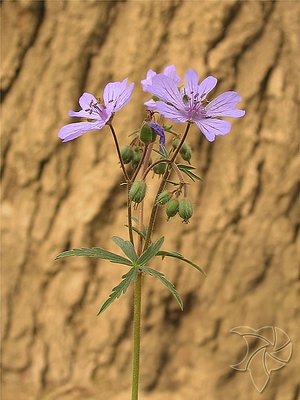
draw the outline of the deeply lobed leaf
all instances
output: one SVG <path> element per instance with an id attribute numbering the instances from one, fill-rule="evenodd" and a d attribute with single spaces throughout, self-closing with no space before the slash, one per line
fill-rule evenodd
<path id="1" fill-rule="evenodd" d="M 157 278 L 158 279 L 167 287 L 174 297 L 182 310 L 183 310 L 183 302 L 174 285 L 169 281 L 165 278 L 164 274 L 156 270 L 150 268 L 146 266 L 142 266 L 141 269 L 142 270 L 148 274 Z"/>
<path id="2" fill-rule="evenodd" d="M 113 263 L 116 263 L 129 266 L 132 266 L 132 262 L 128 259 L 103 249 L 94 247 L 96 248 L 84 248 L 76 249 L 65 251 L 57 255 L 55 259 L 58 259 L 66 257 L 75 256 L 86 256 L 96 258 L 105 259 Z"/>
<path id="3" fill-rule="evenodd" d="M 128 273 L 127 273 L 122 276 L 122 280 L 119 285 L 118 285 L 112 289 L 112 293 L 110 294 L 108 299 L 104 302 L 99 311 L 97 315 L 101 314 L 104 311 L 113 303 L 113 301 L 120 297 L 121 294 L 126 292 L 131 282 L 136 280 L 138 273 L 139 272 L 137 268 L 134 267 L 130 269 Z"/>

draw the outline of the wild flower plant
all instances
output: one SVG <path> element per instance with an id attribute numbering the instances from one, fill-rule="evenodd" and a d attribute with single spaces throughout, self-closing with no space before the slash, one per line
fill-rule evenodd
<path id="1" fill-rule="evenodd" d="M 108 83 L 104 90 L 102 102 L 89 93 L 85 93 L 79 98 L 80 112 L 70 111 L 69 116 L 88 119 L 84 122 L 73 123 L 63 126 L 57 135 L 65 142 L 72 140 L 91 130 L 101 129 L 106 125 L 110 128 L 124 177 L 127 202 L 127 214 L 128 240 L 115 236 L 111 238 L 124 254 L 123 256 L 100 248 L 84 248 L 65 251 L 59 254 L 56 259 L 72 256 L 82 256 L 95 257 L 126 266 L 129 271 L 122 276 L 122 281 L 114 288 L 108 298 L 100 308 L 98 314 L 103 312 L 133 284 L 134 288 L 133 345 L 132 400 L 138 400 L 139 369 L 140 361 L 140 332 L 142 276 L 149 275 L 158 279 L 171 293 L 182 310 L 183 302 L 174 285 L 166 279 L 163 273 L 149 267 L 150 261 L 158 257 L 170 257 L 178 259 L 196 269 L 205 276 L 203 269 L 177 252 L 162 249 L 164 236 L 152 241 L 152 235 L 156 220 L 158 208 L 164 208 L 167 220 L 174 217 L 178 214 L 184 223 L 188 223 L 193 215 L 192 201 L 188 196 L 188 179 L 193 182 L 201 180 L 190 163 L 192 152 L 186 141 L 191 124 L 195 123 L 208 141 L 213 142 L 216 136 L 227 134 L 231 128 L 230 123 L 219 117 L 242 117 L 246 111 L 234 108 L 241 99 L 239 94 L 233 91 L 225 92 L 211 101 L 207 101 L 207 96 L 216 85 L 217 79 L 210 75 L 199 84 L 198 74 L 192 68 L 185 73 L 186 86 L 182 87 L 180 78 L 176 72 L 174 64 L 165 68 L 161 75 L 149 69 L 146 79 L 141 81 L 143 90 L 151 93 L 154 97 L 145 103 L 147 108 L 146 117 L 139 128 L 130 135 L 130 144 L 120 147 L 118 137 L 112 124 L 115 113 L 129 102 L 134 84 L 127 85 L 128 78 L 118 82 Z M 144 200 L 147 195 L 147 182 L 151 171 L 159 178 L 156 195 L 151 201 L 150 220 L 145 224 L 144 219 Z M 178 123 L 186 123 L 184 133 L 176 133 L 172 127 L 161 122 L 165 118 Z M 156 161 L 152 161 L 151 155 L 155 155 Z M 172 171 L 174 178 L 170 179 Z M 133 216 L 136 211 L 138 217 Z"/>

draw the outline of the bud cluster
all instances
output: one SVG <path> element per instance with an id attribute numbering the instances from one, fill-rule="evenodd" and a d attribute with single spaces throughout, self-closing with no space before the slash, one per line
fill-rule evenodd
<path id="1" fill-rule="evenodd" d="M 178 200 L 178 193 L 171 193 L 167 191 L 163 191 L 157 196 L 156 203 L 159 205 L 166 205 L 165 211 L 167 216 L 167 220 L 174 216 L 178 213 L 183 220 L 183 222 L 188 223 L 193 214 L 193 207 L 191 202 L 185 198 Z"/>

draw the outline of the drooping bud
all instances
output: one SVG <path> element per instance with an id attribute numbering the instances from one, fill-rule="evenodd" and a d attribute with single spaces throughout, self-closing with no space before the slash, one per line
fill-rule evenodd
<path id="1" fill-rule="evenodd" d="M 138 165 L 142 156 L 141 152 L 137 149 L 133 152 L 132 167 L 135 168 L 138 166 Z"/>
<path id="2" fill-rule="evenodd" d="M 143 143 L 148 144 L 155 141 L 156 137 L 156 133 L 154 131 L 148 123 L 144 123 L 140 131 L 140 139 Z"/>
<path id="3" fill-rule="evenodd" d="M 183 222 L 188 223 L 193 214 L 193 208 L 192 204 L 189 200 L 185 199 L 182 199 L 179 203 L 179 214 L 182 219 L 183 217 Z"/>
<path id="4" fill-rule="evenodd" d="M 160 193 L 157 198 L 156 203 L 160 205 L 164 205 L 165 204 L 171 199 L 172 195 L 172 194 L 166 191 L 164 191 Z"/>
<path id="5" fill-rule="evenodd" d="M 168 219 L 176 215 L 178 211 L 179 205 L 179 203 L 177 199 L 170 199 L 167 203 L 166 208 L 166 212 Z"/>
<path id="6" fill-rule="evenodd" d="M 143 181 L 136 181 L 138 182 L 134 182 L 129 192 L 129 199 L 135 203 L 137 204 L 141 202 L 144 198 L 146 193 L 146 183 Z"/>
<path id="7" fill-rule="evenodd" d="M 134 153 L 130 146 L 122 146 L 121 149 L 121 156 L 124 163 L 124 164 L 128 164 L 133 159 L 134 155 Z"/>
<path id="8" fill-rule="evenodd" d="M 166 163 L 165 163 L 162 162 L 158 164 L 153 167 L 153 169 L 154 173 L 160 175 L 164 174 L 164 173 L 166 169 Z M 159 161 L 157 160 L 161 159 L 165 157 L 160 157 L 156 160 Z"/>
<path id="9" fill-rule="evenodd" d="M 192 151 L 186 142 L 184 142 L 180 150 L 180 154 L 183 159 L 189 163 L 192 156 Z"/>

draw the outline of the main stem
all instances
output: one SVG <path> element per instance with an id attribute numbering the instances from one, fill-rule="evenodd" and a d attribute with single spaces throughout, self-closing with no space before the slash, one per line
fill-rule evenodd
<path id="1" fill-rule="evenodd" d="M 142 276 L 141 272 L 139 272 L 136 280 L 134 286 L 134 311 L 133 334 L 133 338 L 134 342 L 133 347 L 133 361 L 132 384 L 132 400 L 138 400 L 139 373 L 140 355 L 140 329 L 141 323 L 140 325 L 141 315 L 141 282 Z"/>
<path id="2" fill-rule="evenodd" d="M 141 296 L 142 274 L 139 270 L 137 278 L 134 285 L 134 310 L 133 333 L 133 359 L 132 382 L 132 400 L 138 400 L 139 375 L 140 359 L 140 338 L 141 316 Z M 153 145 L 151 144 L 147 146 L 145 151 L 143 155 L 143 174 L 147 168 L 149 161 Z M 143 212 L 144 202 L 141 202 L 139 206 L 138 228 L 141 232 L 143 229 Z M 138 240 L 137 253 L 139 257 L 142 252 L 143 245 L 142 241 L 143 239 L 139 235 Z"/>

